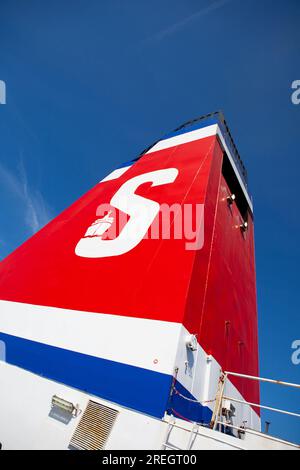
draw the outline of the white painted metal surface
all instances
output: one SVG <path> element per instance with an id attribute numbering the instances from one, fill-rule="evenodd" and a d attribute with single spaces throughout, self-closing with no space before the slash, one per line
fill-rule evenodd
<path id="1" fill-rule="evenodd" d="M 0 319 L 0 330 L 5 333 L 52 346 L 90 355 L 94 357 L 131 365 L 145 369 L 173 376 L 174 370 L 178 369 L 177 380 L 198 400 L 213 411 L 214 405 L 213 400 L 216 394 L 216 389 L 221 367 L 212 356 L 208 356 L 200 345 L 193 351 L 186 346 L 186 338 L 191 335 L 181 324 L 176 323 L 95 313 L 83 312 L 52 307 L 38 306 L 14 302 L 0 301 L 1 314 Z M 260 420 L 258 416 L 251 408 L 238 405 L 236 409 L 235 424 L 239 425 L 246 420 L 253 429 L 260 430 Z M 242 396 L 229 380 L 226 386 L 226 393 L 243 401 Z"/>
<path id="2" fill-rule="evenodd" d="M 103 400 L 35 375 L 0 361 L 0 441 L 4 449 L 68 449 L 73 434 L 80 421 L 80 414 L 71 418 L 68 422 L 62 421 L 56 416 L 51 415 L 51 401 L 54 394 L 73 403 L 78 403 L 80 409 L 83 413 L 90 399 L 118 411 L 118 416 L 110 433 L 105 446 L 107 450 L 122 449 L 162 449 L 167 440 L 167 448 L 200 450 L 209 449 L 222 449 L 239 450 L 256 448 L 263 449 L 284 448 L 293 450 L 299 449 L 298 446 L 271 438 L 255 431 L 249 431 L 243 440 L 200 426 L 195 429 L 194 425 L 179 419 L 175 419 L 168 435 L 170 416 L 163 420 L 155 419 Z"/>

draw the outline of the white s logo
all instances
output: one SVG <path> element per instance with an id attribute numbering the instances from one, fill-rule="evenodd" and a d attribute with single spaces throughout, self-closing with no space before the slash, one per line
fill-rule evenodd
<path id="1" fill-rule="evenodd" d="M 135 192 L 140 185 L 146 183 L 152 183 L 152 186 L 157 186 L 174 182 L 178 174 L 178 169 L 174 168 L 170 168 L 149 172 L 132 178 L 124 183 L 112 198 L 110 204 L 117 209 L 124 212 L 131 217 L 117 238 L 110 240 L 102 240 L 98 237 L 91 237 L 81 238 L 75 249 L 76 256 L 91 258 L 99 258 L 113 256 L 117 256 L 128 252 L 137 246 L 146 234 L 149 228 L 160 210 L 160 204 L 154 201 L 135 194 Z"/>

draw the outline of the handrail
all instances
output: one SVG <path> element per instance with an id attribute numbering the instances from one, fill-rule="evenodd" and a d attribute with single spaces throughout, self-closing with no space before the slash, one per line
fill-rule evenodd
<path id="1" fill-rule="evenodd" d="M 300 414 L 271 407 L 254 403 L 249 402 L 245 400 L 241 400 L 237 398 L 227 397 L 225 395 L 225 387 L 228 376 L 232 376 L 244 378 L 246 379 L 264 382 L 300 389 L 300 385 L 283 381 L 248 375 L 229 371 L 221 372 L 216 399 L 216 403 L 213 414 L 210 427 L 215 430 L 220 422 L 223 400 L 226 399 L 235 402 L 250 406 L 268 410 L 283 414 L 300 418 Z M 223 423 L 225 425 L 227 424 Z"/>
<path id="2" fill-rule="evenodd" d="M 236 398 L 229 397 L 223 396 L 223 399 L 226 399 L 235 402 L 248 405 L 250 406 L 257 407 L 263 409 L 280 413 L 300 418 L 300 414 L 283 410 L 263 405 L 253 403 L 245 401 L 246 400 L 240 400 Z"/>
<path id="3" fill-rule="evenodd" d="M 297 384 L 285 382 L 277 380 L 264 378 L 260 377 L 251 376 L 249 375 L 243 374 L 227 371 L 226 371 L 223 373 L 227 376 L 229 376 L 229 375 L 238 377 L 245 378 L 252 380 L 260 381 L 264 382 L 273 383 L 279 385 L 287 386 L 291 387 L 298 388 L 300 389 L 300 384 Z"/>
<path id="4" fill-rule="evenodd" d="M 262 436 L 262 433 L 249 428 L 236 426 L 231 424 L 222 422 L 223 421 L 218 421 L 218 424 L 225 426 L 243 433 L 246 433 L 258 436 Z M 267 434 L 263 434 L 264 439 L 284 444 L 300 449 L 300 445 L 280 438 Z"/>
<path id="5" fill-rule="evenodd" d="M 222 440 L 221 436 L 219 439 L 216 435 L 205 434 L 207 433 L 199 431 L 206 429 L 199 426 L 195 434 L 203 437 L 209 439 L 214 440 L 214 441 L 227 444 L 239 450 L 247 450 L 247 449 L 231 442 L 230 443 L 223 440 Z M 188 429 L 187 427 L 177 423 L 175 420 L 172 424 L 172 427 L 188 432 L 192 432 L 192 429 Z M 168 441 L 166 441 L 163 445 L 169 446 Z M 165 423 L 169 423 L 165 420 L 164 421 Z"/>

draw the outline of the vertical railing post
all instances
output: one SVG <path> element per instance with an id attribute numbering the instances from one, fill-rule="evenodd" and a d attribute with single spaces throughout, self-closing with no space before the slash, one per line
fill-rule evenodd
<path id="1" fill-rule="evenodd" d="M 222 371 L 221 370 L 221 374 L 219 380 L 216 398 L 216 401 L 214 410 L 212 418 L 210 425 L 211 429 L 216 430 L 218 424 L 220 413 L 222 409 L 222 405 L 225 387 L 226 384 L 227 374 Z"/>

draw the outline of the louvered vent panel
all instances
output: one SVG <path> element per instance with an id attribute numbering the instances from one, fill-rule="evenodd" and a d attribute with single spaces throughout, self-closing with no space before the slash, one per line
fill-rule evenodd
<path id="1" fill-rule="evenodd" d="M 80 450 L 100 450 L 104 448 L 119 411 L 115 410 L 103 405 L 90 400 L 88 403 L 87 407 L 83 414 L 70 442 L 70 447 Z"/>

